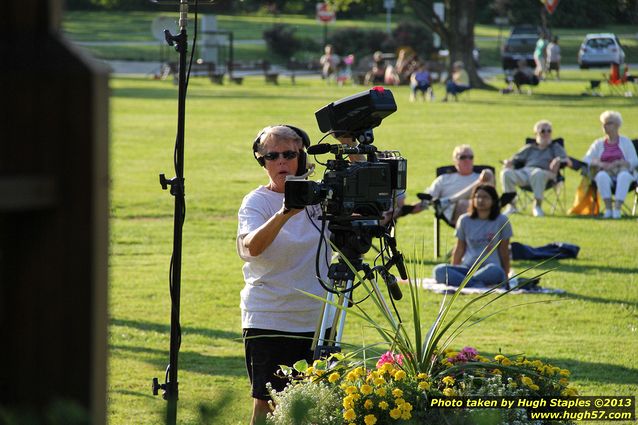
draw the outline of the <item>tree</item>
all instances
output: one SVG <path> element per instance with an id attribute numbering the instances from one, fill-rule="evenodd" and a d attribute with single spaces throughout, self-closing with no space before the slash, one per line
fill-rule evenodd
<path id="1" fill-rule="evenodd" d="M 474 27 L 476 19 L 476 12 L 477 0 L 443 0 L 445 11 L 444 21 L 434 13 L 433 0 L 407 0 L 414 15 L 428 30 L 439 35 L 444 45 L 448 48 L 449 58 L 448 71 L 451 72 L 452 64 L 456 61 L 462 61 L 469 76 L 472 87 L 479 88 L 485 88 L 489 87 L 480 77 L 473 59 L 474 39 Z M 336 10 L 346 10 L 351 4 L 363 0 L 331 0 L 329 1 Z"/>
<path id="2" fill-rule="evenodd" d="M 438 34 L 442 41 L 449 51 L 449 59 L 448 70 L 451 71 L 452 64 L 457 61 L 462 61 L 469 76 L 472 87 L 481 88 L 489 87 L 480 77 L 473 59 L 474 39 L 474 28 L 476 17 L 476 0 L 444 0 L 445 17 L 442 21 L 434 12 L 432 0 L 410 0 L 409 3 L 416 17 L 432 32 Z"/>

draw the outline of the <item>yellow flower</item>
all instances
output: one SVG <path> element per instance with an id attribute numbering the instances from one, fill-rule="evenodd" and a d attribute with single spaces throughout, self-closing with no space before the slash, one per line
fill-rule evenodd
<path id="1" fill-rule="evenodd" d="M 529 384 L 529 388 L 534 391 L 538 391 L 540 389 L 538 385 L 534 384 L 530 385 Z"/>
<path id="2" fill-rule="evenodd" d="M 559 378 L 559 383 L 563 386 L 568 386 L 569 382 L 570 381 L 566 378 L 564 377 L 560 379 Z"/>
<path id="3" fill-rule="evenodd" d="M 356 417 L 356 413 L 355 413 L 354 409 L 350 408 L 351 409 L 347 409 L 343 414 L 344 419 L 349 421 L 353 421 Z"/>
<path id="4" fill-rule="evenodd" d="M 349 395 L 344 398 L 342 404 L 345 410 L 346 409 L 353 409 L 354 407 L 354 402 L 353 397 Z"/>
<path id="5" fill-rule="evenodd" d="M 392 394 L 395 398 L 399 398 L 403 396 L 403 391 L 401 389 L 397 388 L 393 390 L 392 389 Z"/>
<path id="6" fill-rule="evenodd" d="M 345 391 L 347 395 L 348 394 L 355 394 L 358 390 L 356 386 L 350 385 L 352 386 L 348 386 Z"/>
<path id="7" fill-rule="evenodd" d="M 364 421 L 365 425 L 372 425 L 376 424 L 377 420 L 377 419 L 374 415 L 370 414 L 364 417 Z"/>
<path id="8" fill-rule="evenodd" d="M 385 384 L 386 381 L 383 378 L 379 377 L 377 378 L 375 378 L 373 383 L 377 386 L 381 386 L 381 385 Z"/>
<path id="9" fill-rule="evenodd" d="M 396 397 L 395 402 L 397 406 L 398 407 L 402 406 L 405 402 L 406 403 L 404 399 L 402 398 L 397 398 Z"/>
<path id="10" fill-rule="evenodd" d="M 499 369 L 494 369 L 490 372 L 493 374 L 498 375 L 502 375 L 502 371 Z"/>
<path id="11" fill-rule="evenodd" d="M 391 363 L 384 363 L 380 369 L 382 373 L 384 373 L 388 372 L 388 373 L 393 370 L 393 367 Z"/>
<path id="12" fill-rule="evenodd" d="M 457 395 L 453 388 L 448 388 L 450 387 L 443 389 L 443 394 L 446 396 L 450 397 L 455 396 Z"/>
<path id="13" fill-rule="evenodd" d="M 447 376 L 442 379 L 442 381 L 443 383 L 447 385 L 445 386 L 450 386 L 454 385 L 455 381 L 455 379 L 454 378 L 450 376 Z"/>
<path id="14" fill-rule="evenodd" d="M 561 376 L 568 377 L 570 376 L 570 371 L 566 369 L 561 369 L 559 373 L 560 373 Z"/>
<path id="15" fill-rule="evenodd" d="M 499 362 L 505 358 L 506 357 L 500 354 L 494 357 L 495 360 Z"/>
<path id="16" fill-rule="evenodd" d="M 417 375 L 417 379 L 423 379 L 423 380 L 428 378 L 429 376 L 428 374 L 424 373 L 420 373 Z"/>
<path id="17" fill-rule="evenodd" d="M 364 395 L 368 395 L 372 393 L 373 389 L 370 385 L 366 384 L 363 384 L 360 389 L 361 393 Z"/>
<path id="18" fill-rule="evenodd" d="M 428 381 L 421 381 L 420 383 L 419 381 L 418 388 L 421 390 L 426 391 L 430 389 L 431 385 Z"/>
<path id="19" fill-rule="evenodd" d="M 389 407 L 387 402 L 385 401 L 381 401 L 380 403 L 379 401 L 378 407 L 382 410 L 387 410 L 388 408 Z"/>
<path id="20" fill-rule="evenodd" d="M 405 412 L 410 412 L 413 410 L 413 406 L 408 402 L 405 402 L 401 405 L 401 409 Z"/>
<path id="21" fill-rule="evenodd" d="M 312 375 L 314 371 L 314 367 L 311 366 L 307 368 L 305 373 L 309 376 L 310 375 Z"/>
<path id="22" fill-rule="evenodd" d="M 353 371 L 349 372 L 348 373 L 346 376 L 346 379 L 349 381 L 356 381 L 358 377 L 356 373 Z"/>
<path id="23" fill-rule="evenodd" d="M 339 373 L 335 372 L 333 372 L 333 373 L 329 375 L 328 381 L 331 383 L 333 383 L 337 381 L 340 377 Z"/>
<path id="24" fill-rule="evenodd" d="M 372 409 L 374 406 L 373 400 L 367 399 L 364 404 L 364 408 L 368 410 Z"/>
<path id="25" fill-rule="evenodd" d="M 385 388 L 378 388 L 374 391 L 378 396 L 383 397 L 385 396 L 387 392 Z"/>
<path id="26" fill-rule="evenodd" d="M 511 360 L 506 357 L 504 357 L 501 362 L 501 364 L 505 366 L 509 366 L 513 364 L 512 363 Z"/>
<path id="27" fill-rule="evenodd" d="M 408 411 L 403 411 L 400 419 L 407 420 L 411 419 L 411 413 Z"/>
<path id="28" fill-rule="evenodd" d="M 405 371 L 401 370 L 398 370 L 394 376 L 394 378 L 396 381 L 400 381 L 406 377 L 406 375 Z"/>
<path id="29" fill-rule="evenodd" d="M 365 374 L 365 371 L 363 367 L 359 366 L 354 371 L 355 374 L 359 377 Z"/>
<path id="30" fill-rule="evenodd" d="M 400 408 L 395 408 L 391 410 L 390 411 L 389 413 L 391 418 L 397 420 L 401 418 L 401 416 L 402 412 Z"/>
<path id="31" fill-rule="evenodd" d="M 530 386 L 534 384 L 531 378 L 530 378 L 526 376 L 522 376 L 520 379 L 523 384 L 529 387 Z"/>

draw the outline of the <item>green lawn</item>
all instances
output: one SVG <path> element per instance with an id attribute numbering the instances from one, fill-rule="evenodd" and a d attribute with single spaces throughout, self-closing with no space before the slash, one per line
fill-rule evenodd
<path id="1" fill-rule="evenodd" d="M 98 12 L 72 11 L 65 14 L 63 22 L 63 30 L 72 40 L 82 42 L 155 42 L 151 32 L 151 24 L 156 16 L 178 19 L 177 12 Z M 235 40 L 262 40 L 262 32 L 276 23 L 290 25 L 294 27 L 298 36 L 311 38 L 321 43 L 323 39 L 324 26 L 311 17 L 300 15 L 280 15 L 276 18 L 269 15 L 245 16 L 217 15 L 218 29 L 232 31 Z M 619 35 L 624 46 L 628 63 L 636 62 L 638 57 L 638 40 L 635 29 L 629 26 L 614 25 L 606 28 L 590 29 L 554 29 L 554 34 L 561 36 L 563 64 L 576 64 L 577 52 L 585 34 L 592 32 L 613 32 Z M 85 47 L 94 55 L 103 59 L 138 60 L 158 61 L 160 41 L 156 45 L 145 45 L 123 44 L 91 46 Z M 486 66 L 500 66 L 499 38 L 499 28 L 493 25 L 477 25 L 475 29 L 476 45 L 481 51 L 481 65 Z M 386 31 L 385 15 L 379 15 L 357 20 L 339 19 L 328 27 L 329 32 L 339 28 L 356 27 Z M 235 58 L 242 61 L 255 60 L 271 57 L 264 44 L 245 44 L 237 43 L 235 47 Z M 323 52 L 300 52 L 296 58 L 310 59 L 317 57 Z M 504 43 L 510 29 L 504 28 L 501 35 Z M 393 16 L 393 26 L 401 21 L 401 17 Z M 194 29 L 190 21 L 188 30 L 191 36 Z M 207 13 L 204 7 L 201 13 Z"/>
<path id="2" fill-rule="evenodd" d="M 185 156 L 187 214 L 184 229 L 182 285 L 179 424 L 247 424 L 251 408 L 249 385 L 244 369 L 238 294 L 243 285 L 240 260 L 235 252 L 236 213 L 243 196 L 267 179 L 252 157 L 250 146 L 258 130 L 270 123 L 289 123 L 307 129 L 314 142 L 320 138 L 313 112 L 327 103 L 359 91 L 362 87 L 333 87 L 314 79 L 299 79 L 295 87 L 287 79 L 278 87 L 264 85 L 263 78 L 248 78 L 242 86 L 216 86 L 201 78 L 192 78 L 188 92 Z M 152 377 L 163 379 L 168 357 L 170 316 L 168 274 L 172 244 L 173 198 L 159 187 L 158 173 L 171 176 L 177 105 L 177 88 L 169 81 L 115 78 L 111 82 L 111 201 L 109 416 L 110 425 L 161 423 L 166 401 L 151 395 L 150 385 Z M 466 331 L 454 344 L 459 348 L 470 344 L 485 353 L 520 353 L 571 369 L 573 381 L 584 395 L 635 395 L 638 391 L 638 261 L 637 218 L 607 221 L 586 217 L 569 217 L 561 213 L 538 220 L 527 214 L 513 216 L 514 240 L 535 246 L 559 240 L 580 245 L 579 258 L 541 267 L 556 269 L 542 279 L 542 285 L 566 290 L 566 295 L 511 295 L 499 301 L 494 309 L 481 313 L 480 318 L 506 305 L 512 308 Z M 597 72 L 565 72 L 562 82 L 546 82 L 531 95 L 501 95 L 494 91 L 470 91 L 457 103 L 441 103 L 442 86 L 435 87 L 438 102 L 409 104 L 407 87 L 393 88 L 399 111 L 387 118 L 375 131 L 378 149 L 398 149 L 409 160 L 408 197 L 410 202 L 432 181 L 435 167 L 449 162 L 453 146 L 470 142 L 480 163 L 497 164 L 519 148 L 537 120 L 547 117 L 554 122 L 555 136 L 563 136 L 570 155 L 581 158 L 592 140 L 602 134 L 598 116 L 605 108 L 622 112 L 625 122 L 621 132 L 638 138 L 638 110 L 635 98 L 580 96 L 588 80 Z M 435 262 L 431 257 L 432 214 L 428 211 L 401 219 L 397 230 L 399 247 L 407 256 L 424 246 L 427 272 Z M 377 341 L 374 333 L 353 316 L 348 317 L 344 341 L 358 345 Z M 432 319 L 442 296 L 424 292 L 423 314 Z M 203 421 L 199 411 L 222 400 L 221 416 Z M 567 199 L 570 204 L 580 176 L 567 170 Z M 453 244 L 452 229 L 443 229 L 444 252 Z M 404 318 L 409 317 L 407 300 L 396 303 Z M 515 270 L 530 266 L 531 262 L 514 262 Z M 542 300 L 551 302 L 521 306 L 517 305 Z"/>

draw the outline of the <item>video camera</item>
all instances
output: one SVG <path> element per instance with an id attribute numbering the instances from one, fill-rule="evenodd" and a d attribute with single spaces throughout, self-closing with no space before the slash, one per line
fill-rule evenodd
<path id="1" fill-rule="evenodd" d="M 335 154 L 335 159 L 327 161 L 324 179 L 319 182 L 291 179 L 287 180 L 285 186 L 285 204 L 287 208 L 299 208 L 324 202 L 326 219 L 348 221 L 355 213 L 358 219 L 381 219 L 383 212 L 392 208 L 394 192 L 398 190 L 406 190 L 407 162 L 397 151 L 387 151 L 379 152 L 372 144 L 374 139 L 372 129 L 380 124 L 383 119 L 397 110 L 392 92 L 381 87 L 375 87 L 369 90 L 330 103 L 315 113 L 319 129 L 339 137 L 351 137 L 359 141 L 360 145 L 355 147 L 339 144 L 318 144 L 308 148 L 308 154 L 315 155 L 330 153 Z M 350 162 L 343 155 L 367 155 L 367 161 Z"/>

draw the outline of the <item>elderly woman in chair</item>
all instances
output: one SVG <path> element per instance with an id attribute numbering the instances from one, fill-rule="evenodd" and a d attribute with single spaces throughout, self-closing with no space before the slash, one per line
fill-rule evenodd
<path id="1" fill-rule="evenodd" d="M 526 187 L 530 186 L 534 194 L 533 216 L 537 217 L 544 216 L 542 205 L 544 194 L 548 181 L 556 179 L 561 164 L 572 165 L 563 147 L 557 143 L 552 143 L 552 123 L 546 120 L 541 120 L 534 125 L 535 143 L 528 143 L 523 147 L 510 159 L 504 161 L 504 168 L 501 173 L 502 188 L 505 193 L 516 192 L 516 186 Z M 504 213 L 508 215 L 517 212 L 515 203 L 513 200 Z"/>
<path id="2" fill-rule="evenodd" d="M 612 218 L 617 219 L 621 218 L 621 209 L 631 184 L 636 178 L 636 169 L 638 165 L 638 159 L 636 151 L 630 139 L 619 134 L 619 129 L 622 124 L 622 117 L 619 112 L 611 111 L 606 111 L 601 114 L 600 118 L 605 136 L 594 141 L 585 155 L 584 160 L 589 166 L 600 194 L 605 204 L 604 218 Z M 612 205 L 612 188 L 615 184 L 615 203 Z"/>

